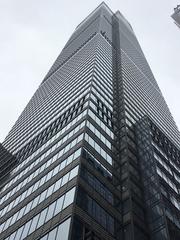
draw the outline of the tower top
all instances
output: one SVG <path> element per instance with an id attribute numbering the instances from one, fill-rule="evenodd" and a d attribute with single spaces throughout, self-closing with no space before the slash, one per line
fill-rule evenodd
<path id="1" fill-rule="evenodd" d="M 81 23 L 76 27 L 76 30 L 86 22 L 94 13 L 103 8 L 106 9 L 112 16 L 114 13 L 112 11 L 104 1 L 100 4 L 100 5 L 93 10 Z"/>

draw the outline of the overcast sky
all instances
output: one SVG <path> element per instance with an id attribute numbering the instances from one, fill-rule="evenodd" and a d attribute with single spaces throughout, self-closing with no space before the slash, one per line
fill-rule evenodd
<path id="1" fill-rule="evenodd" d="M 37 88 L 65 44 L 77 25 L 93 10 L 102 2 L 95 0 L 0 0 L 0 143 L 4 139 L 31 97 Z M 171 111 L 180 130 L 180 109 L 179 105 L 180 101 L 180 30 L 173 22 L 170 16 L 178 3 L 178 0 L 153 0 L 149 1 L 139 0 L 107 0 L 106 2 L 113 11 L 120 10 L 133 27 L 142 48 Z"/>

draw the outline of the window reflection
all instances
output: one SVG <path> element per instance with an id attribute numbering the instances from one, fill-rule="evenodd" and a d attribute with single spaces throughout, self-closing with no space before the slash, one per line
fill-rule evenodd
<path id="1" fill-rule="evenodd" d="M 53 217 L 64 209 L 68 206 L 73 203 L 74 199 L 75 193 L 76 188 L 74 187 L 54 202 L 51 204 L 41 212 L 30 220 L 24 225 L 20 228 L 14 233 L 13 233 L 6 239 L 17 240 L 22 240 L 22 236 L 21 238 L 22 232 L 24 237 L 26 237 L 36 230 L 36 229 L 40 227 L 48 221 Z M 66 237 L 62 240 L 67 239 L 68 239 L 68 233 L 69 229 L 70 219 L 68 219 L 67 222 L 65 221 L 63 226 L 61 228 L 59 225 L 58 229 L 57 236 L 60 236 L 60 233 L 65 235 L 61 235 Z M 46 216 L 46 218 L 41 218 L 42 215 Z M 54 233 L 49 232 L 50 236 L 54 234 Z M 23 234 L 23 229 L 26 231 Z M 49 237 L 48 235 L 48 239 L 51 240 L 53 239 L 49 238 Z M 59 238 L 55 238 L 56 240 L 61 239 Z M 47 216 L 46 214 L 47 212 Z"/>
<path id="2" fill-rule="evenodd" d="M 58 240 L 62 239 L 63 236 L 63 240 L 68 240 L 69 232 L 70 225 L 71 221 L 71 218 L 70 218 L 66 220 L 57 227 L 41 238 L 38 240 Z"/>

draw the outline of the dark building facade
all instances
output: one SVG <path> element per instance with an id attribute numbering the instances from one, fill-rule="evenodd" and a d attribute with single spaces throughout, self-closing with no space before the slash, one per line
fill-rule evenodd
<path id="1" fill-rule="evenodd" d="M 1 182 L 0 204 L 0 239 L 11 240 L 33 239 L 52 240 L 180 240 L 180 234 L 180 135 L 175 123 L 133 31 L 132 27 L 119 11 L 114 14 L 103 2 L 77 27 L 55 62 L 2 144 L 13 157 L 13 161 L 1 159 L 2 164 L 6 165 Z"/>
<path id="2" fill-rule="evenodd" d="M 176 5 L 178 6 L 175 8 L 174 7 L 174 12 L 171 17 L 172 17 L 176 25 L 180 28 L 180 5 Z"/>

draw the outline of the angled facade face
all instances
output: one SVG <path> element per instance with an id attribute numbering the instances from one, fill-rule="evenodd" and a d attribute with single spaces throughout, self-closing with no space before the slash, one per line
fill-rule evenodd
<path id="1" fill-rule="evenodd" d="M 2 145 L 11 155 L 13 161 L 7 160 L 1 183 L 0 204 L 0 239 L 13 240 L 31 239 L 52 240 L 146 240 L 180 240 L 180 148 L 179 144 L 180 134 L 138 42 L 131 26 L 119 11 L 114 14 L 104 2 L 99 7 L 92 12 L 76 29 L 10 132 Z M 1 165 L 5 163 L 5 159 L 1 157 Z"/>
<path id="2" fill-rule="evenodd" d="M 174 7 L 174 12 L 171 17 L 173 18 L 176 25 L 180 28 L 180 5 L 176 5 L 178 6 L 175 8 Z"/>

